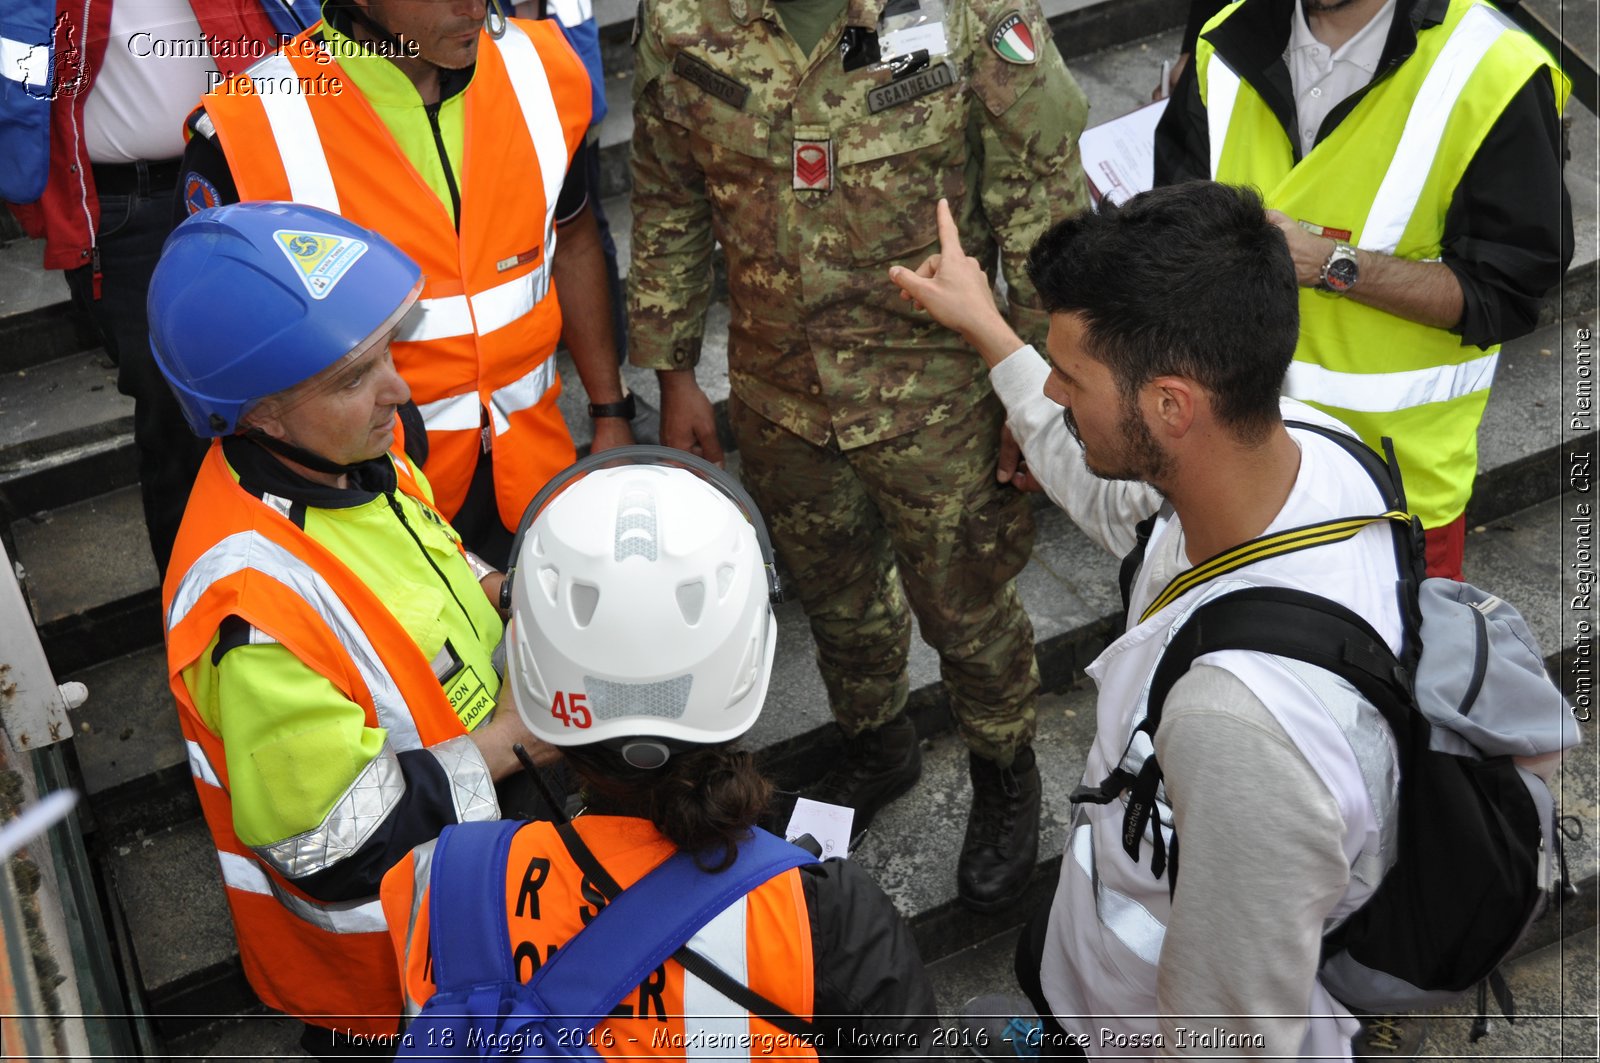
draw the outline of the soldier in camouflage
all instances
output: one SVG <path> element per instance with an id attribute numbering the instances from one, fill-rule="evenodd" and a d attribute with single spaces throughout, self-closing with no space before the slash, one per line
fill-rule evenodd
<path id="1" fill-rule="evenodd" d="M 1035 861 L 1040 800 L 1032 747 L 1038 682 L 1031 626 L 1013 582 L 1030 553 L 1033 531 L 1028 500 L 995 477 L 1004 412 L 971 352 L 885 283 L 889 266 L 915 267 L 938 240 L 928 203 L 946 197 L 987 265 L 999 264 L 1009 283 L 1010 320 L 1022 335 L 1041 342 L 1048 324 L 1022 267 L 1027 250 L 1053 223 L 1089 204 L 1077 151 L 1087 103 L 1058 54 L 1036 0 L 647 0 L 636 28 L 630 358 L 661 377 L 663 442 L 721 460 L 711 405 L 694 376 L 711 295 L 713 242 L 726 249 L 731 316 L 728 413 L 748 483 L 807 610 L 833 712 L 846 737 L 845 756 L 810 796 L 855 807 L 857 831 L 919 778 L 922 760 L 915 730 L 905 713 L 911 611 L 938 654 L 953 716 L 969 750 L 974 797 L 958 871 L 959 896 L 979 911 L 1004 907 L 1020 893 Z"/>

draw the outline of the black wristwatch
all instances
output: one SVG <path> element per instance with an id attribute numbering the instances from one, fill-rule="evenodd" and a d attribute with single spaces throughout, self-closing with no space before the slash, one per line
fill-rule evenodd
<path id="1" fill-rule="evenodd" d="M 622 418 L 630 421 L 636 417 L 636 405 L 634 396 L 630 392 L 620 401 L 605 403 L 590 403 L 588 407 L 590 419 L 609 418 Z"/>
<path id="2" fill-rule="evenodd" d="M 1360 277 L 1355 247 L 1343 242 L 1336 242 L 1334 249 L 1323 265 L 1317 286 L 1323 290 L 1342 295 L 1354 287 Z"/>

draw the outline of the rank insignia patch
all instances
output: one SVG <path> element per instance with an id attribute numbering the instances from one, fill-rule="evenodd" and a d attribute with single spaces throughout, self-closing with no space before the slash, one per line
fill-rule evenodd
<path id="1" fill-rule="evenodd" d="M 793 156 L 793 190 L 826 191 L 831 190 L 832 151 L 831 140 L 798 140 L 794 141 Z"/>
<path id="2" fill-rule="evenodd" d="M 992 48 L 1005 61 L 1021 65 L 1033 64 L 1037 61 L 1038 53 L 1031 31 L 1020 12 L 1012 11 L 1000 19 L 991 31 L 989 40 Z"/>

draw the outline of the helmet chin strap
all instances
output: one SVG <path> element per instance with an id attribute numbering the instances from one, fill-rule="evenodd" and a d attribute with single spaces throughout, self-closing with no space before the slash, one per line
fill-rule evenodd
<path id="1" fill-rule="evenodd" d="M 258 427 L 250 427 L 242 433 L 246 439 L 276 454 L 313 470 L 331 475 L 349 475 L 366 463 L 340 464 L 299 446 L 269 435 Z"/>

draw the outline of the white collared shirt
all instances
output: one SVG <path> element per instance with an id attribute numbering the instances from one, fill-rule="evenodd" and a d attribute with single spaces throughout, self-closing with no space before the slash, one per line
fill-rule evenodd
<path id="1" fill-rule="evenodd" d="M 1295 3 L 1290 38 L 1284 57 L 1291 77 L 1302 156 L 1310 152 L 1316 141 L 1318 131 L 1331 110 L 1348 97 L 1370 83 L 1375 74 L 1396 11 L 1396 0 L 1388 0 L 1370 21 L 1336 51 L 1331 50 L 1313 35 L 1307 21 L 1302 3 Z"/>

